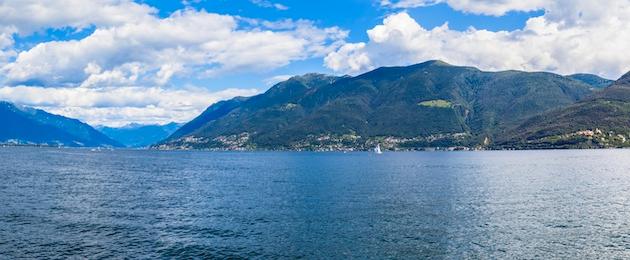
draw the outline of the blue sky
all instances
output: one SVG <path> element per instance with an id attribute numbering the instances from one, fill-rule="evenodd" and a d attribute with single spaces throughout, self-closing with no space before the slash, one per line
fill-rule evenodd
<path id="1" fill-rule="evenodd" d="M 236 96 L 249 96 L 265 91 L 274 83 L 292 76 L 313 72 L 341 75 L 356 75 L 381 66 L 400 66 L 438 59 L 457 65 L 473 66 L 490 71 L 514 69 L 529 71 L 548 71 L 560 74 L 591 73 L 613 79 L 630 70 L 630 0 L 610 0 L 605 3 L 588 0 L 334 0 L 305 1 L 291 0 L 69 0 L 64 2 L 49 0 L 0 1 L 0 99 L 40 108 L 95 124 L 115 126 L 131 123 L 162 123 L 188 121 L 214 102 Z"/>
<path id="2" fill-rule="evenodd" d="M 158 15 L 163 18 L 170 16 L 173 12 L 187 8 L 193 8 L 197 10 L 204 10 L 208 12 L 274 21 L 286 19 L 305 19 L 314 21 L 318 26 L 325 27 L 337 26 L 349 31 L 348 42 L 367 41 L 366 31 L 380 23 L 385 16 L 399 10 L 382 7 L 378 2 L 359 0 L 334 1 L 330 0 L 310 1 L 285 0 L 281 2 L 277 1 L 289 9 L 281 10 L 271 7 L 265 7 L 248 0 L 190 1 L 186 3 L 179 1 L 140 0 L 136 2 L 149 5 L 159 10 Z M 454 10 L 448 5 L 444 3 L 425 7 L 409 9 L 408 13 L 423 27 L 432 28 L 448 22 L 451 28 L 459 30 L 465 30 L 470 27 L 495 31 L 506 30 L 513 30 L 522 28 L 529 17 L 542 15 L 542 11 L 534 11 L 530 12 L 514 11 L 502 16 L 468 14 Z M 269 87 L 269 79 L 278 75 L 297 75 L 313 72 L 332 74 L 337 72 L 325 67 L 321 57 L 292 62 L 290 65 L 278 68 L 271 71 L 257 72 L 247 71 L 243 73 L 232 73 L 223 77 L 203 78 L 186 77 L 173 79 L 172 85 L 197 85 L 216 90 L 233 87 L 250 87 L 262 89 Z M 19 50 L 27 50 L 39 43 L 51 41 L 81 40 L 95 31 L 94 25 L 80 30 L 74 28 L 48 29 L 27 36 L 15 38 Z"/>

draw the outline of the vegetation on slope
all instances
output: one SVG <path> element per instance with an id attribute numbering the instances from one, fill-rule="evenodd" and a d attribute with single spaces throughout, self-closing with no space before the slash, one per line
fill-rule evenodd
<path id="1" fill-rule="evenodd" d="M 501 133 L 529 117 L 554 109 L 570 105 L 593 93 L 592 87 L 585 83 L 551 73 L 531 73 L 515 71 L 495 72 L 486 72 L 470 67 L 453 66 L 439 61 L 430 61 L 412 66 L 380 68 L 356 77 L 335 77 L 313 74 L 293 78 L 278 84 L 265 93 L 251 98 L 242 98 L 218 103 L 156 147 L 167 149 L 306 149 L 311 150 L 334 149 L 366 149 L 378 142 L 386 142 L 390 148 L 410 149 L 440 146 L 471 146 L 484 145 Z"/>
<path id="2" fill-rule="evenodd" d="M 521 149 L 544 148 L 591 148 L 630 147 L 630 72 L 602 92 L 597 92 L 578 103 L 533 117 L 501 135 L 501 141 L 496 144 L 496 148 L 514 148 Z"/>

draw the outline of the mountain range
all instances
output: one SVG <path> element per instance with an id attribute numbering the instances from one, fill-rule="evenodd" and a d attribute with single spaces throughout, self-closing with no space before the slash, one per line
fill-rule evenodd
<path id="1" fill-rule="evenodd" d="M 77 147 L 121 147 L 122 145 L 104 135 L 90 126 L 78 120 L 48 113 L 42 110 L 22 106 L 18 106 L 11 103 L 0 101 L 0 119 L 2 122 L 2 127 L 0 127 L 0 143 L 6 144 L 58 146 Z"/>
<path id="2" fill-rule="evenodd" d="M 177 123 L 170 123 L 163 125 L 151 125 L 131 124 L 120 127 L 113 127 L 99 126 L 95 128 L 110 138 L 129 148 L 145 148 L 165 139 L 175 132 L 181 125 Z"/>
<path id="3" fill-rule="evenodd" d="M 630 71 L 608 87 L 585 98 L 574 104 L 547 112 L 530 118 L 521 124 L 502 135 L 502 140 L 498 143 L 498 147 L 503 147 L 525 149 L 564 148 L 593 148 L 626 147 L 630 146 L 628 142 L 630 138 Z"/>
<path id="4" fill-rule="evenodd" d="M 566 76 L 572 79 L 577 80 L 590 85 L 594 88 L 601 89 L 605 88 L 613 84 L 615 82 L 612 80 L 607 79 L 591 74 L 574 74 L 572 75 Z"/>
<path id="5" fill-rule="evenodd" d="M 588 104 L 610 102 L 605 98 L 619 92 L 619 82 L 608 88 L 612 82 L 594 75 L 580 74 L 565 76 L 544 72 L 528 72 L 516 71 L 486 72 L 473 67 L 456 66 L 440 61 L 430 61 L 406 67 L 383 67 L 355 77 L 339 77 L 317 74 L 298 76 L 276 85 L 263 94 L 248 98 L 241 97 L 217 103 L 211 106 L 198 117 L 183 126 L 167 139 L 154 146 L 159 149 L 218 149 L 241 150 L 263 149 L 278 150 L 365 150 L 379 144 L 386 149 L 423 149 L 427 147 L 464 147 L 497 148 L 524 147 L 553 148 L 555 143 L 546 143 L 539 146 L 522 146 L 522 140 L 530 140 L 529 131 L 537 138 L 548 133 L 535 130 L 548 123 L 543 119 L 559 118 L 556 134 L 572 131 L 594 130 L 599 126 L 586 121 L 572 125 L 574 117 L 590 118 L 594 112 L 587 110 L 569 116 L 566 112 L 584 108 Z"/>
<path id="6" fill-rule="evenodd" d="M 80 147 L 151 147 L 155 149 L 277 150 L 367 150 L 379 144 L 385 150 L 408 150 L 441 148 L 458 149 L 526 149 L 630 147 L 630 72 L 615 82 L 588 73 L 563 76 L 551 73 L 514 71 L 488 72 L 472 67 L 456 66 L 440 61 L 430 61 L 405 67 L 383 67 L 354 77 L 313 74 L 299 75 L 277 84 L 264 93 L 253 97 L 239 97 L 213 104 L 200 115 L 184 125 L 173 123 L 165 125 L 130 125 L 118 128 L 100 127 L 94 128 L 77 120 L 6 102 L 0 102 L 0 118 L 4 124 L 0 129 L 0 143 Z"/>

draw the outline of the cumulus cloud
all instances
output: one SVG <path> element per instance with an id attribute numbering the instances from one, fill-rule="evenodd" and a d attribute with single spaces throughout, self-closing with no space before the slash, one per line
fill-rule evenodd
<path id="1" fill-rule="evenodd" d="M 324 56 L 343 44 L 348 32 L 337 27 L 321 28 L 307 20 L 294 20 L 268 21 L 228 15 L 221 15 L 187 7 L 166 17 L 158 17 L 158 9 L 130 0 L 0 0 L 0 77 L 6 87 L 0 87 L 0 99 L 44 109 L 51 112 L 81 119 L 93 124 L 122 125 L 129 123 L 164 123 L 172 121 L 184 122 L 194 117 L 209 105 L 219 100 L 239 96 L 249 96 L 259 92 L 255 89 L 231 89 L 215 92 L 200 88 L 179 88 L 171 84 L 174 77 L 191 78 L 219 77 L 232 73 L 270 71 L 295 61 Z M 87 28 L 94 31 L 83 39 L 40 42 L 30 49 L 15 50 L 15 36 L 27 36 L 50 29 L 57 29 L 81 31 Z M 260 6 L 286 10 L 287 6 L 266 0 L 251 0 Z"/>
<path id="2" fill-rule="evenodd" d="M 289 7 L 279 3 L 274 3 L 270 1 L 266 0 L 251 0 L 251 2 L 259 6 L 267 8 L 274 8 L 278 10 L 284 11 L 289 9 Z"/>
<path id="3" fill-rule="evenodd" d="M 381 66 L 406 65 L 432 59 L 440 59 L 454 64 L 475 66 L 488 70 L 518 69 L 525 70 L 543 70 L 566 74 L 580 72 L 589 72 L 615 79 L 630 68 L 630 26 L 630 0 L 610 0 L 605 5 L 588 0 L 552 0 L 540 5 L 546 12 L 542 16 L 530 18 L 522 29 L 511 31 L 492 31 L 470 28 L 464 31 L 451 30 L 447 24 L 431 29 L 424 28 L 405 12 L 390 15 L 379 25 L 367 31 L 369 42 L 348 43 L 326 56 L 325 61 L 326 66 L 341 73 L 358 73 Z M 473 12 L 484 5 L 491 6 L 495 4 L 496 9 L 477 12 L 489 14 L 502 14 L 510 10 L 528 10 L 537 8 L 518 5 L 524 2 L 533 3 L 536 1 L 478 1 L 468 0 L 464 1 L 448 0 L 448 4 L 466 11 Z M 431 4 L 439 1 L 400 1 L 395 3 L 383 1 L 385 5 L 415 6 L 411 4 Z M 480 4 L 475 7 L 466 7 L 462 4 Z"/>
<path id="4" fill-rule="evenodd" d="M 72 28 L 78 31 L 93 26 L 109 26 L 120 25 L 131 22 L 137 22 L 151 18 L 157 12 L 154 8 L 128 0 L 7 0 L 0 2 L 0 66 L 16 56 L 18 52 L 13 49 L 13 35 L 26 36 L 42 30 L 50 28 L 55 29 Z"/>
<path id="5" fill-rule="evenodd" d="M 481 14 L 499 16 L 511 11 L 532 11 L 542 9 L 547 1 L 543 0 L 529 0 L 525 1 L 519 0 L 397 0 L 381 0 L 381 6 L 396 8 L 411 8 L 428 6 L 442 3 L 446 3 L 456 10 L 477 14 Z"/>
<path id="6" fill-rule="evenodd" d="M 28 86 L 0 87 L 0 100 L 6 100 L 19 104 L 40 108 L 49 112 L 75 118 L 79 118 L 88 123 L 94 125 L 122 126 L 130 123 L 151 124 L 160 124 L 172 122 L 187 122 L 199 114 L 211 103 L 237 96 L 251 96 L 259 93 L 258 89 L 228 89 L 214 92 L 201 88 L 172 89 L 159 87 L 76 88 L 48 88 Z"/>
<path id="7" fill-rule="evenodd" d="M 6 28 L 11 28 L 11 31 L 23 35 L 27 35 L 40 30 L 48 28 L 64 28 L 68 27 L 73 28 L 80 29 L 95 25 L 96 26 L 107 26 L 118 25 L 150 19 L 158 11 L 149 6 L 128 0 L 11 0 L 0 1 L 0 26 Z"/>
<path id="8" fill-rule="evenodd" d="M 169 17 L 162 19 L 155 17 L 121 25 L 96 29 L 91 35 L 81 40 L 65 41 L 56 41 L 41 43 L 29 50 L 20 52 L 14 62 L 6 65 L 1 69 L 10 84 L 18 85 L 27 82 L 37 82 L 45 86 L 74 85 L 103 83 L 108 85 L 115 84 L 127 84 L 130 79 L 134 81 L 153 84 L 165 84 L 175 73 L 184 72 L 192 76 L 213 76 L 234 71 L 245 71 L 268 70 L 284 66 L 293 61 L 322 56 L 328 51 L 342 44 L 348 33 L 336 27 L 330 28 L 318 28 L 308 21 L 289 21 L 283 30 L 267 30 L 264 26 L 240 28 L 238 17 L 216 14 L 190 9 L 175 12 Z M 100 68 L 95 75 L 87 66 L 96 66 Z M 117 79 L 122 79 L 117 83 L 112 81 Z"/>

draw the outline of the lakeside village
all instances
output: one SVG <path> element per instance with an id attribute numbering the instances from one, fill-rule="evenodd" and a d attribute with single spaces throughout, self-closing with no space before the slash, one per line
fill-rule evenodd
<path id="1" fill-rule="evenodd" d="M 581 149 L 604 148 L 623 148 L 630 147 L 630 133 L 623 134 L 612 131 L 604 131 L 596 127 L 594 130 L 582 130 L 572 133 L 549 136 L 536 140 L 525 141 L 538 144 L 537 146 L 530 146 L 517 144 L 505 146 L 497 146 L 493 144 L 490 138 L 486 137 L 480 142 L 470 145 L 473 137 L 467 133 L 439 134 L 426 137 L 404 138 L 390 136 L 386 137 L 374 137 L 364 138 L 355 134 L 337 135 L 323 135 L 315 136 L 311 135 L 306 138 L 281 146 L 261 147 L 254 144 L 252 136 L 248 133 L 242 133 L 237 135 L 221 136 L 211 139 L 204 137 L 198 137 L 190 136 L 152 147 L 159 150 L 201 150 L 224 151 L 295 151 L 342 152 L 371 151 L 378 145 L 383 151 L 468 151 L 501 150 L 546 149 Z"/>
<path id="2" fill-rule="evenodd" d="M 432 135 L 427 137 L 403 138 L 390 136 L 386 137 L 376 137 L 364 138 L 354 134 L 309 136 L 303 140 L 296 141 L 286 146 L 268 147 L 260 147 L 252 144 L 250 134 L 243 133 L 238 135 L 220 136 L 210 140 L 208 138 L 189 136 L 176 141 L 157 145 L 150 148 L 157 150 L 195 150 L 218 151 L 304 151 L 327 152 L 351 152 L 372 151 L 376 146 L 385 151 L 472 151 L 495 150 L 517 150 L 532 149 L 531 146 L 512 145 L 504 146 L 493 146 L 487 136 L 480 144 L 472 146 L 466 144 L 472 136 L 467 133 L 443 134 Z M 533 149 L 581 149 L 604 148 L 630 148 L 630 133 L 622 134 L 611 131 L 604 131 L 596 127 L 594 130 L 583 130 L 571 133 L 544 137 L 536 140 L 532 140 L 527 142 L 539 144 Z M 14 139 L 4 141 L 0 141 L 0 147 L 15 147 L 19 146 L 32 147 L 46 147 L 65 148 L 61 143 L 40 143 L 26 142 Z M 573 146 L 565 144 L 579 141 L 583 144 L 585 139 L 588 145 L 579 145 Z M 547 146 L 540 146 L 541 142 Z"/>

